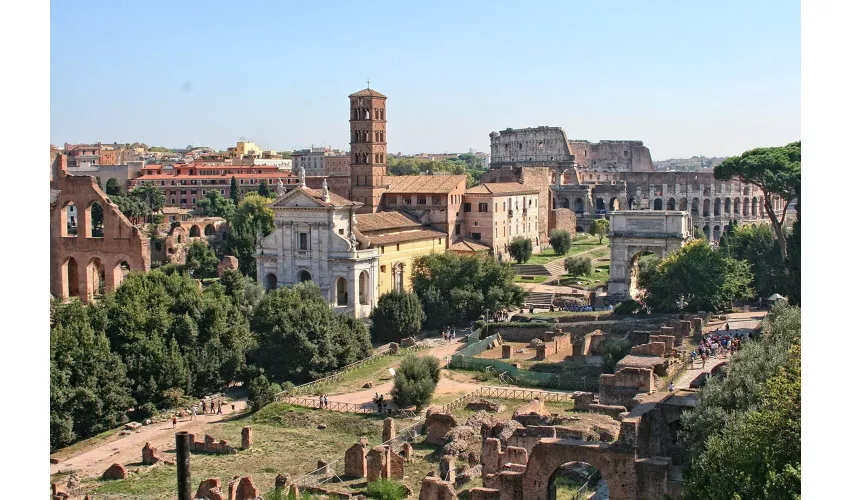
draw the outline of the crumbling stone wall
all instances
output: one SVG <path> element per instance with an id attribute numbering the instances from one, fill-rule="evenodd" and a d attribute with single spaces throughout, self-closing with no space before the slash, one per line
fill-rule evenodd
<path id="1" fill-rule="evenodd" d="M 84 304 L 91 301 L 97 292 L 97 267 L 102 266 L 104 291 L 113 291 L 123 280 L 122 264 L 126 264 L 130 271 L 149 271 L 151 259 L 148 238 L 124 216 L 118 208 L 97 185 L 94 177 L 69 175 L 67 168 L 67 156 L 59 154 L 51 167 L 52 174 L 50 208 L 50 290 L 52 295 L 64 299 L 77 295 Z M 91 232 L 90 207 L 97 202 L 103 210 L 103 237 L 94 237 Z M 72 203 L 76 207 L 77 236 L 72 235 L 68 230 L 68 206 Z"/>
<path id="2" fill-rule="evenodd" d="M 456 500 L 457 496 L 452 485 L 449 482 L 443 481 L 435 477 L 425 477 L 422 481 L 419 498 L 421 500 Z"/>
<path id="3" fill-rule="evenodd" d="M 613 374 L 604 374 L 600 375 L 599 397 L 600 404 L 607 405 L 621 405 L 628 406 L 633 398 L 639 393 L 650 393 L 655 391 L 653 370 L 648 368 L 639 368 L 627 367 L 619 370 Z"/>
<path id="4" fill-rule="evenodd" d="M 214 437 L 210 435 L 205 435 L 203 441 L 197 440 L 195 434 L 189 434 L 189 448 L 192 452 L 197 453 L 224 454 L 236 454 L 238 451 L 225 440 L 216 441 Z"/>
<path id="5" fill-rule="evenodd" d="M 359 441 L 346 450 L 344 457 L 344 474 L 349 477 L 362 478 L 367 476 L 367 462 L 368 440 L 362 437 Z"/>
<path id="6" fill-rule="evenodd" d="M 576 233 L 576 214 L 572 210 L 565 208 L 554 208 L 550 211 L 549 228 L 549 232 L 556 230 L 566 230 L 574 237 Z"/>
<path id="7" fill-rule="evenodd" d="M 661 335 L 650 335 L 650 342 L 660 342 L 664 343 L 664 351 L 662 355 L 672 354 L 676 340 L 676 335 L 659 334 Z"/>
<path id="8" fill-rule="evenodd" d="M 661 357 L 665 356 L 666 348 L 665 342 L 659 341 L 651 341 L 651 342 L 644 344 L 633 346 L 630 353 L 633 355 L 640 355 Z M 654 338 L 658 336 L 650 336 Z"/>
<path id="9" fill-rule="evenodd" d="M 458 422 L 451 414 L 437 413 L 435 412 L 428 416 L 427 419 L 428 434 L 425 439 L 425 443 L 432 444 L 442 445 L 446 444 L 446 434 L 452 429 L 458 426 Z"/>

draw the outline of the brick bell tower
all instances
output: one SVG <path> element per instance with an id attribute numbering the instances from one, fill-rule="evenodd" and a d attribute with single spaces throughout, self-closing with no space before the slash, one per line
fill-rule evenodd
<path id="1" fill-rule="evenodd" d="M 352 201 L 364 203 L 359 213 L 373 213 L 378 210 L 382 196 L 387 187 L 384 181 L 386 174 L 386 121 L 385 112 L 386 96 L 368 88 L 350 95 L 350 130 L 351 134 L 350 153 L 351 197 Z"/>

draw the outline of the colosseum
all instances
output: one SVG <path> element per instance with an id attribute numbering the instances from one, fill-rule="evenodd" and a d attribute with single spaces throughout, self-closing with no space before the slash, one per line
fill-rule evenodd
<path id="1" fill-rule="evenodd" d="M 712 170 L 693 172 L 654 172 L 648 148 L 640 141 L 570 141 L 561 127 L 538 127 L 521 129 L 509 129 L 491 133 L 491 170 L 484 175 L 481 182 L 516 181 L 540 188 L 541 195 L 548 194 L 548 210 L 541 226 L 552 229 L 564 226 L 562 220 L 571 220 L 574 213 L 576 233 L 588 230 L 594 219 L 602 218 L 613 210 L 674 210 L 690 212 L 692 234 L 700 229 L 710 240 L 717 241 L 734 221 L 743 226 L 767 221 L 762 192 L 756 187 L 738 180 L 717 181 Z M 769 201 L 780 212 L 784 202 L 777 197 Z"/>

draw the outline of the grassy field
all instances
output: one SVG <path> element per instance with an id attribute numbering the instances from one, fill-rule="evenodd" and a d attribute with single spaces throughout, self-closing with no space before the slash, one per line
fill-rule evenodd
<path id="1" fill-rule="evenodd" d="M 191 472 L 193 491 L 202 480 L 214 477 L 221 478 L 224 484 L 235 475 L 250 475 L 261 490 L 267 491 L 273 487 L 275 475 L 285 472 L 295 478 L 315 469 L 318 460 L 332 461 L 342 458 L 346 449 L 362 436 L 366 436 L 373 445 L 381 442 L 382 418 L 374 415 L 350 414 L 303 408 L 284 404 L 270 404 L 255 414 L 223 423 L 210 434 L 233 443 L 239 443 L 241 428 L 247 425 L 252 425 L 254 443 L 251 449 L 232 455 L 193 454 L 191 460 Z M 123 480 L 113 481 L 89 480 L 98 493 L 141 495 L 159 499 L 173 498 L 176 481 L 176 467 L 167 466 L 141 467 L 139 472 Z M 410 426 L 411 421 L 397 420 L 397 430 Z M 173 457 L 173 450 L 164 450 L 164 457 Z M 316 427 L 323 423 L 328 427 L 322 431 Z"/>
<path id="2" fill-rule="evenodd" d="M 552 278 L 552 276 L 527 276 L 517 275 L 514 279 L 514 283 L 526 283 L 539 284 L 544 282 Z"/>
<path id="3" fill-rule="evenodd" d="M 388 371 L 389 368 L 398 366 L 406 354 L 403 350 L 400 354 L 394 355 L 385 355 L 345 373 L 341 379 L 335 380 L 327 383 L 311 386 L 308 391 L 301 393 L 302 395 L 335 394 L 339 394 L 351 392 L 361 389 L 366 382 L 372 382 L 376 384 L 389 381 L 392 378 Z"/>
<path id="4" fill-rule="evenodd" d="M 546 264 L 554 260 L 561 259 L 565 257 L 590 250 L 596 250 L 592 253 L 601 252 L 598 256 L 602 256 L 609 252 L 608 246 L 608 241 L 607 237 L 603 239 L 600 245 L 598 238 L 592 237 L 586 237 L 574 240 L 570 249 L 566 255 L 557 256 L 552 248 L 548 248 L 535 255 L 532 255 L 527 264 Z"/>

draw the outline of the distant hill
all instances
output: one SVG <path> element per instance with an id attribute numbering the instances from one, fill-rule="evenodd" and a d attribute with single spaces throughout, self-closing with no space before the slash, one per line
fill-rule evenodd
<path id="1" fill-rule="evenodd" d="M 726 159 L 726 157 L 716 157 L 694 156 L 690 158 L 677 158 L 658 161 L 653 162 L 654 169 L 658 171 L 695 171 L 703 169 L 712 169 Z"/>

